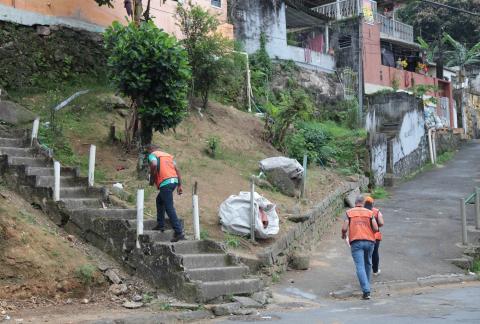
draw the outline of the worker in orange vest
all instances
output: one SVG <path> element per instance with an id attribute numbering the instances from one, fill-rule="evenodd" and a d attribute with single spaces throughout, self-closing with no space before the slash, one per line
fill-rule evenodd
<path id="1" fill-rule="evenodd" d="M 372 257 L 372 270 L 374 276 L 378 276 L 381 272 L 379 265 L 379 246 L 382 239 L 382 234 L 379 229 L 379 231 L 375 233 L 375 237 L 376 241 Z M 365 208 L 366 208 L 372 211 L 377 222 L 379 228 L 384 225 L 384 219 L 382 214 L 379 209 L 374 207 L 374 199 L 368 195 L 365 200 Z"/>
<path id="2" fill-rule="evenodd" d="M 364 208 L 365 201 L 363 196 L 359 195 L 355 201 L 355 207 L 346 211 L 346 218 L 342 227 L 342 239 L 347 239 L 347 232 L 353 260 L 355 264 L 357 276 L 363 293 L 363 299 L 370 299 L 370 277 L 372 265 L 372 258 L 375 242 L 375 234 L 378 230 L 378 226 L 372 211 Z"/>
<path id="3" fill-rule="evenodd" d="M 181 223 L 178 217 L 174 206 L 173 193 L 176 190 L 180 196 L 183 192 L 181 178 L 181 176 L 172 155 L 161 151 L 154 145 L 151 144 L 146 147 L 147 152 L 149 153 L 148 158 L 150 169 L 150 185 L 155 185 L 159 190 L 156 200 L 157 214 L 157 226 L 152 229 L 155 230 L 159 230 L 163 232 L 165 227 L 165 211 L 168 216 L 175 233 L 171 241 L 174 242 L 185 239 Z"/>

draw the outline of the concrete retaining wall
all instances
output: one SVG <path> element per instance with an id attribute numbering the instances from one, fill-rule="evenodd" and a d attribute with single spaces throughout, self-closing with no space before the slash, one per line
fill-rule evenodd
<path id="1" fill-rule="evenodd" d="M 310 217 L 304 223 L 297 223 L 285 234 L 276 240 L 274 244 L 257 254 L 258 261 L 256 262 L 243 258 L 242 261 L 246 264 L 250 266 L 252 271 L 262 268 L 266 268 L 266 272 L 286 271 L 289 263 L 289 256 L 296 251 L 300 251 L 307 250 L 313 247 L 313 243 L 318 241 L 324 234 L 328 232 L 340 213 L 344 211 L 344 200 L 345 194 L 357 188 L 366 188 L 369 182 L 367 178 L 363 178 L 358 182 L 350 182 L 344 184 L 331 193 L 306 214 Z"/>

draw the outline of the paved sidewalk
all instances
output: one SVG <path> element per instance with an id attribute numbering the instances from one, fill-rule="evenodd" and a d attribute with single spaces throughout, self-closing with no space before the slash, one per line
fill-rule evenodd
<path id="1" fill-rule="evenodd" d="M 384 238 L 380 247 L 380 267 L 382 271 L 380 277 L 373 277 L 373 282 L 405 282 L 414 281 L 418 278 L 438 274 L 462 273 L 462 270 L 452 265 L 447 259 L 460 257 L 463 251 L 458 245 L 461 240 L 461 223 L 459 213 L 459 198 L 465 197 L 472 192 L 475 186 L 480 186 L 480 143 L 470 143 L 462 148 L 456 155 L 454 159 L 445 165 L 419 175 L 414 179 L 399 185 L 392 192 L 391 198 L 383 201 L 379 201 L 378 205 L 385 217 Z M 330 292 L 343 289 L 359 289 L 349 248 L 340 238 L 341 219 L 339 219 L 332 234 L 319 243 L 312 257 L 310 271 L 290 271 L 282 275 L 281 283 L 274 287 L 275 292 L 315 300 L 328 296 Z M 473 204 L 467 208 L 470 224 L 474 224 L 473 215 Z"/>

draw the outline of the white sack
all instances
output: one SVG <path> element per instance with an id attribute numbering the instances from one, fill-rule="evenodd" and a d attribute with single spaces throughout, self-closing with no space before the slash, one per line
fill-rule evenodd
<path id="1" fill-rule="evenodd" d="M 232 195 L 220 205 L 219 212 L 220 221 L 222 225 L 222 230 L 234 234 L 241 236 L 246 236 L 250 234 L 250 192 L 240 192 L 239 195 Z M 279 220 L 275 205 L 262 196 L 255 192 L 254 197 L 255 223 L 255 237 L 263 239 L 276 235 L 279 231 Z M 268 226 L 264 228 L 259 211 L 260 207 L 264 211 L 268 219 Z"/>
<path id="2" fill-rule="evenodd" d="M 265 173 L 270 170 L 279 168 L 284 170 L 286 174 L 288 174 L 291 179 L 302 179 L 304 171 L 302 165 L 295 159 L 284 157 L 273 157 L 264 159 L 260 163 L 260 167 L 261 171 Z"/>

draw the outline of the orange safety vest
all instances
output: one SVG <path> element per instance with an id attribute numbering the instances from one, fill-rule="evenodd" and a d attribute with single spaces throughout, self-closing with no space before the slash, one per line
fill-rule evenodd
<path id="1" fill-rule="evenodd" d="M 156 152 L 151 153 L 157 157 L 157 171 L 155 175 L 155 184 L 158 189 L 160 185 L 165 180 L 178 177 L 175 167 L 173 156 L 167 153 L 159 151 L 154 151 Z"/>
<path id="2" fill-rule="evenodd" d="M 378 225 L 378 217 L 380 212 L 379 209 L 376 208 L 372 208 L 372 211 L 377 222 Z M 375 235 L 375 239 L 381 241 L 382 239 L 382 233 L 380 231 L 380 225 L 379 227 L 379 231 L 374 233 Z"/>
<path id="3" fill-rule="evenodd" d="M 375 235 L 371 225 L 371 219 L 373 215 L 373 212 L 365 208 L 361 207 L 356 207 L 347 211 L 346 213 L 349 220 L 349 237 L 350 243 L 357 240 L 366 240 L 370 241 L 375 242 Z"/>

